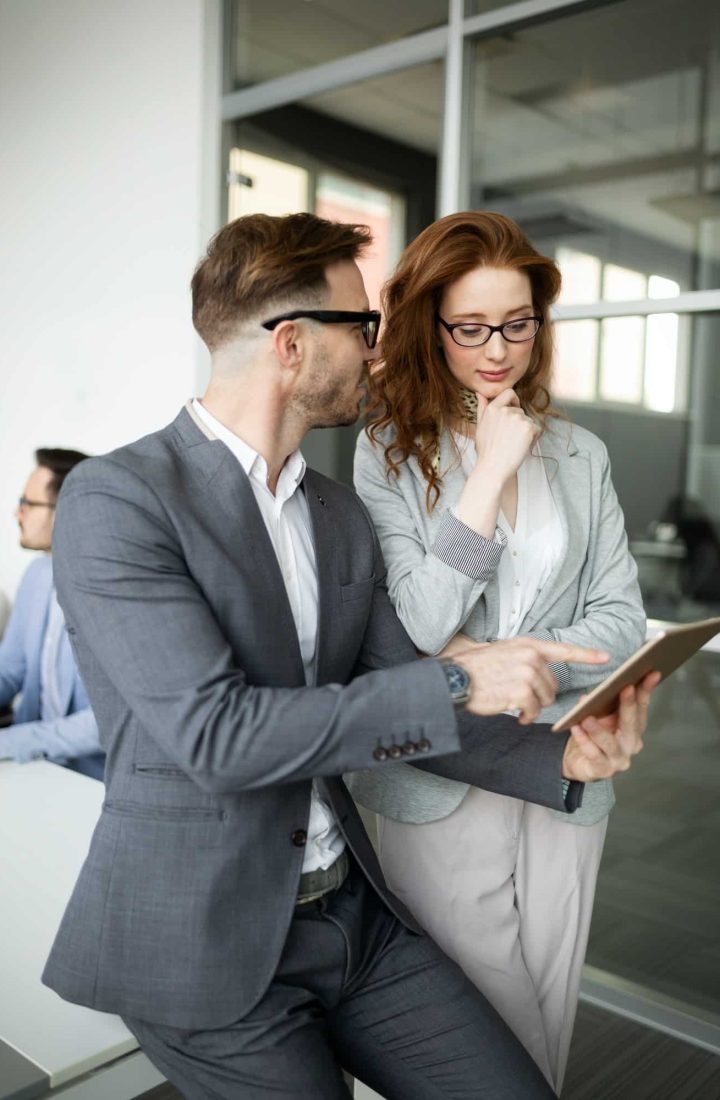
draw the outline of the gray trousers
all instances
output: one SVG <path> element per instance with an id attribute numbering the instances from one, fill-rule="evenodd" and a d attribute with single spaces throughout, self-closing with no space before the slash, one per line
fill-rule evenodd
<path id="1" fill-rule="evenodd" d="M 446 818 L 418 825 L 378 818 L 380 859 L 387 884 L 450 958 L 457 962 L 516 1034 L 557 1092 L 561 1091 L 570 1048 L 598 872 L 608 819 L 587 827 L 563 821 L 545 807 L 471 787 L 460 806 Z"/>
<path id="2" fill-rule="evenodd" d="M 278 1100 L 347 1100 L 350 1094 L 343 1078 L 341 1067 L 389 1100 L 471 1100 L 546 1100 L 554 1095 L 535 1064 L 492 1007 L 455 964 L 449 961 L 428 937 L 412 934 L 391 914 L 355 865 L 340 890 L 297 909 L 274 980 L 261 1001 L 246 1016 L 219 1029 L 186 1031 L 124 1018 L 148 1057 L 188 1100 L 248 1100 L 270 1096 Z"/>

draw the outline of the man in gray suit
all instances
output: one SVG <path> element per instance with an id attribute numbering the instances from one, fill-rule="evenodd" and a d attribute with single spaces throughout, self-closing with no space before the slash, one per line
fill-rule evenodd
<path id="1" fill-rule="evenodd" d="M 391 766 L 396 759 L 560 809 L 577 806 L 584 782 L 624 769 L 640 746 L 648 689 L 622 704 L 620 716 L 587 724 L 584 736 L 554 736 L 546 727 L 522 728 L 513 717 L 477 718 L 519 707 L 528 722 L 553 698 L 556 684 L 546 662 L 603 660 L 597 653 L 565 645 L 517 640 L 477 650 L 450 666 L 417 657 L 388 600 L 379 546 L 366 512 L 353 492 L 306 468 L 298 447 L 308 428 L 351 423 L 358 415 L 364 369 L 375 356 L 378 316 L 370 311 L 356 258 L 369 241 L 368 231 L 300 214 L 278 219 L 256 214 L 220 230 L 193 277 L 193 322 L 212 352 L 212 380 L 203 401 L 191 401 L 168 428 L 79 467 L 64 488 L 54 535 L 58 595 L 107 752 L 107 799 L 43 978 L 68 1000 L 121 1014 L 152 1061 L 190 1098 L 290 1097 L 337 1100 L 348 1096 L 341 1065 L 389 1098 L 546 1097 L 551 1094 L 540 1073 L 493 1010 L 388 893 L 356 810 L 339 775 L 356 768 Z"/>

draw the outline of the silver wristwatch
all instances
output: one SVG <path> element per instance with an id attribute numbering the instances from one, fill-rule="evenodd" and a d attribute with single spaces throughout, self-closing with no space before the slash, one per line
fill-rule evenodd
<path id="1" fill-rule="evenodd" d="M 471 693 L 471 677 L 464 667 L 449 658 L 441 658 L 439 662 L 444 672 L 453 704 L 457 707 L 464 707 L 470 699 Z"/>

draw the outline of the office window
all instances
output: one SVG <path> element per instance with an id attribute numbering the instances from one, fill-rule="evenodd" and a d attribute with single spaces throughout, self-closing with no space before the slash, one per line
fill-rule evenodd
<path id="1" fill-rule="evenodd" d="M 638 405 L 657 412 L 674 412 L 684 408 L 687 401 L 685 377 L 681 370 L 680 325 L 677 313 L 636 316 L 558 322 L 556 326 L 556 357 L 554 375 L 554 395 L 565 400 L 593 401 L 597 400 Z M 563 284 L 559 305 L 591 303 L 596 300 L 625 301 L 677 296 L 681 289 L 677 282 L 661 275 L 645 273 L 611 263 L 603 264 L 598 257 L 566 247 L 556 249 L 556 258 L 562 272 Z"/>

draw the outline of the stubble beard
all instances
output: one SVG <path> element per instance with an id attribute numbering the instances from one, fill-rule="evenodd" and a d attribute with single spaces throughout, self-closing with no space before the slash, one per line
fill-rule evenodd
<path id="1" fill-rule="evenodd" d="M 307 418 L 309 430 L 317 428 L 344 427 L 355 424 L 360 414 L 360 406 L 361 398 L 355 396 L 353 405 L 353 395 L 349 394 L 347 388 L 347 379 L 332 379 L 331 358 L 326 349 L 318 349 L 313 374 L 309 380 L 307 390 L 296 398 L 297 403 Z"/>

